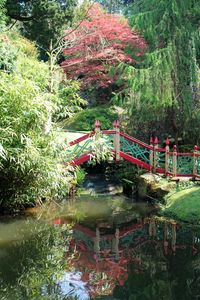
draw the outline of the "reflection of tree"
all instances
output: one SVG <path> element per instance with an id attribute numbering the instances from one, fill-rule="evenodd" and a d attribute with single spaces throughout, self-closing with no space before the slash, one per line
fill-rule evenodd
<path id="1" fill-rule="evenodd" d="M 193 258 L 192 249 L 190 248 L 190 249 L 186 248 L 182 252 L 180 248 L 176 253 L 176 256 L 172 255 L 168 257 L 168 268 L 170 276 L 170 281 L 173 281 L 172 290 L 175 299 L 179 300 L 196 299 L 195 294 L 197 295 L 200 291 L 191 290 L 191 286 L 188 285 L 189 282 L 193 282 L 195 275 L 193 271 L 193 267 L 192 264 Z"/>
<path id="2" fill-rule="evenodd" d="M 146 219 L 143 224 L 136 224 L 126 227 L 121 228 L 119 234 L 119 260 L 116 260 L 116 254 L 112 247 L 113 235 L 116 239 L 116 234 L 110 232 L 106 235 L 104 230 L 100 231 L 100 236 L 94 233 L 93 234 L 85 229 L 81 232 L 85 239 L 82 239 L 80 234 L 76 235 L 76 244 L 80 255 L 73 266 L 82 272 L 82 280 L 88 283 L 92 299 L 110 299 L 131 300 L 144 299 L 155 300 L 159 299 L 168 300 L 185 300 L 194 299 L 200 292 L 200 271 L 198 260 L 195 265 L 195 272 L 192 271 L 193 267 L 192 262 L 197 255 L 197 245 L 194 244 L 194 238 L 191 229 L 177 224 L 171 221 L 167 222 L 163 222 L 156 219 Z M 94 242 L 94 246 L 95 254 L 89 240 Z M 81 231 L 80 225 L 76 230 Z M 195 238 L 199 235 L 195 233 Z"/>
<path id="3" fill-rule="evenodd" d="M 129 266 L 129 274 L 128 278 L 123 287 L 117 286 L 112 294 L 118 299 L 129 299 L 133 300 L 142 299 L 144 300 L 149 299 L 154 300 L 160 299 L 167 300 L 172 299 L 171 296 L 170 282 L 168 280 L 168 272 L 166 272 L 166 261 L 163 252 L 162 245 L 158 246 L 157 244 L 152 241 L 139 248 L 137 254 L 140 259 L 140 264 L 139 269 L 135 264 L 131 263 Z"/>
<path id="4" fill-rule="evenodd" d="M 20 233 L 24 239 L 14 241 L 5 248 L 7 254 L 5 258 L 0 260 L 1 279 L 0 280 L 0 299 L 10 300 L 27 299 L 58 299 L 59 291 L 59 286 L 57 282 L 62 275 L 69 263 L 70 257 L 64 260 L 64 254 L 67 249 L 69 242 L 69 235 L 64 235 L 62 234 L 63 230 L 69 232 L 68 228 L 59 226 L 50 226 L 44 223 L 37 224 L 33 221 L 27 220 L 20 229 Z M 26 236 L 29 231 L 29 237 Z M 63 236 L 61 239 L 61 233 Z"/>
<path id="5" fill-rule="evenodd" d="M 191 247 L 187 247 L 183 249 L 177 249 L 175 254 L 172 250 L 167 256 L 163 255 L 162 245 L 150 244 L 146 244 L 145 246 L 137 250 L 141 260 L 141 265 L 138 270 L 133 263 L 131 263 L 128 271 L 129 275 L 127 280 L 123 286 L 116 286 L 113 292 L 113 297 L 121 300 L 128 299 L 135 300 L 144 299 L 155 300 L 159 299 L 168 300 L 174 299 L 175 300 L 185 300 L 196 299 L 197 295 L 200 295 L 200 280 L 199 255 L 195 254 L 198 258 L 195 263 Z"/>

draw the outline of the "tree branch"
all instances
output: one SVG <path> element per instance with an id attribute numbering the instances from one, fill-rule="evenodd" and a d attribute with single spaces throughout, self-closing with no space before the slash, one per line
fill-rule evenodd
<path id="1" fill-rule="evenodd" d="M 74 27 L 71 31 L 59 38 L 60 39 L 56 42 L 55 47 L 59 46 L 59 44 L 65 37 L 65 36 L 69 35 L 78 29 L 87 16 L 89 11 L 93 6 L 95 3 L 94 1 L 88 8 L 85 15 L 84 15 L 82 20 L 77 24 L 78 25 Z"/>
<path id="2" fill-rule="evenodd" d="M 30 21 L 33 20 L 34 16 L 23 16 L 11 14 L 8 13 L 8 15 L 9 17 L 18 21 L 22 21 L 22 22 L 26 21 Z"/>

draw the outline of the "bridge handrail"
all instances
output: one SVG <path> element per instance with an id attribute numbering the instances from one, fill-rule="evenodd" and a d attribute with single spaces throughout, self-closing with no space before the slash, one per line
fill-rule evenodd
<path id="1" fill-rule="evenodd" d="M 113 144 L 112 151 L 114 154 L 115 161 L 120 161 L 120 159 L 124 159 L 138 166 L 158 174 L 164 174 L 167 176 L 183 176 L 196 178 L 200 179 L 200 153 L 197 145 L 195 145 L 192 152 L 178 152 L 175 144 L 172 151 L 169 148 L 169 138 L 166 139 L 166 146 L 163 148 L 159 147 L 158 142 L 158 138 L 150 138 L 150 145 L 125 133 L 120 131 L 119 122 L 115 121 L 113 125 L 115 127 L 110 130 L 100 130 L 100 121 L 96 121 L 95 126 L 95 130 L 88 133 L 68 143 L 68 147 L 78 144 L 88 139 L 89 143 L 91 138 L 106 135 L 111 135 L 111 139 L 108 141 Z M 92 153 L 92 147 L 87 148 L 87 140 L 83 145 L 81 144 L 80 150 L 76 157 L 66 164 L 78 165 L 92 159 L 95 153 Z M 86 151 L 80 156 L 82 150 Z M 106 138 L 104 143 L 107 143 Z"/>
<path id="2" fill-rule="evenodd" d="M 116 130 L 101 130 L 101 132 L 99 133 L 106 134 L 116 134 Z"/>
<path id="3" fill-rule="evenodd" d="M 95 132 L 93 131 L 91 132 L 86 134 L 68 143 L 68 147 L 70 147 L 83 141 L 95 135 Z"/>
<path id="4" fill-rule="evenodd" d="M 177 152 L 177 156 L 194 156 L 194 153 L 192 152 Z M 196 158 L 197 157 L 200 157 L 200 153 L 195 153 Z M 169 155 L 173 155 L 174 152 L 169 152 Z"/>
<path id="5" fill-rule="evenodd" d="M 121 132 L 120 131 L 120 136 L 121 136 L 132 142 L 137 144 L 147 149 L 152 150 L 154 149 L 154 147 L 147 144 L 137 139 L 132 137 L 125 133 Z"/>

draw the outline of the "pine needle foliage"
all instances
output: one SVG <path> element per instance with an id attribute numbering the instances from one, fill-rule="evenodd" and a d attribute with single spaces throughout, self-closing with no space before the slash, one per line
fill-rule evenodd
<path id="1" fill-rule="evenodd" d="M 143 64 L 139 67 L 127 66 L 124 64 L 118 67 L 125 72 L 122 79 L 127 83 L 126 87 L 118 96 L 118 101 L 122 103 L 126 103 L 130 115 L 138 116 L 144 120 L 149 128 L 148 120 L 157 122 L 155 130 L 158 130 L 158 124 L 162 121 L 165 132 L 171 133 L 177 140 L 178 136 L 188 137 L 189 133 L 188 129 L 194 121 L 197 122 L 200 113 L 199 98 L 196 92 L 198 85 L 198 78 L 199 34 L 198 30 L 199 26 L 199 15 L 200 3 L 196 0 L 139 0 L 134 3 L 128 13 L 131 26 L 142 33 L 148 45 L 148 49 L 144 58 Z M 197 141 L 200 135 L 197 131 L 193 137 L 193 142 Z"/>

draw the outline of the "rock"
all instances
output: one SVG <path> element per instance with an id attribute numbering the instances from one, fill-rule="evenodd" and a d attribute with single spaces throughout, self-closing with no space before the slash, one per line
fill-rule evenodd
<path id="1" fill-rule="evenodd" d="M 169 180 L 158 175 L 150 173 L 145 173 L 139 177 L 138 190 L 138 192 L 139 198 L 144 199 L 158 200 L 162 202 L 164 202 L 164 196 L 169 193 L 172 189 L 176 187 L 176 182 L 168 181 Z"/>

